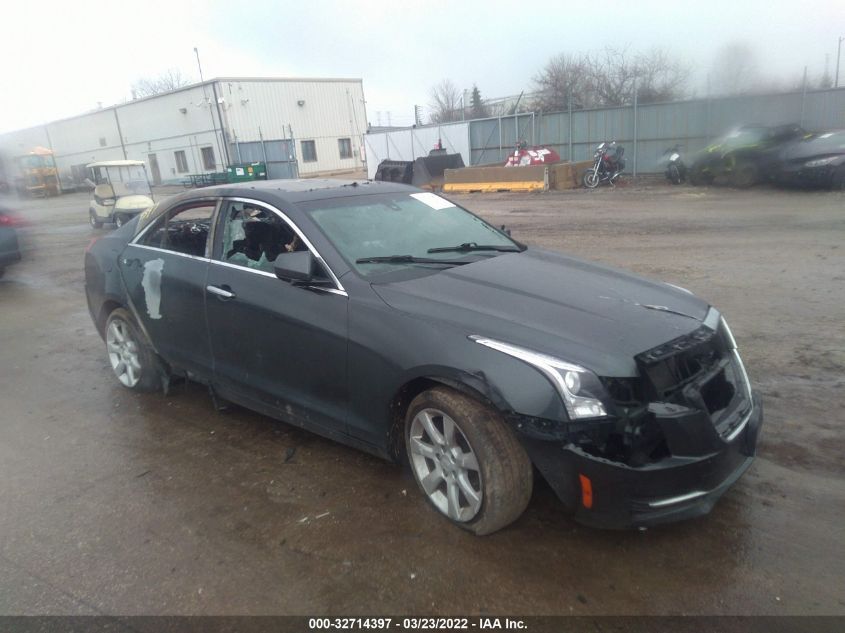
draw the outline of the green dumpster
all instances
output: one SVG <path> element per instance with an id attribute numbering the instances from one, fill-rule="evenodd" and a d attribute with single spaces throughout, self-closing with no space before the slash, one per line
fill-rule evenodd
<path id="1" fill-rule="evenodd" d="M 266 164 L 262 162 L 253 162 L 251 163 L 244 163 L 234 164 L 227 166 L 227 176 L 230 183 L 251 181 L 256 180 L 267 180 Z"/>

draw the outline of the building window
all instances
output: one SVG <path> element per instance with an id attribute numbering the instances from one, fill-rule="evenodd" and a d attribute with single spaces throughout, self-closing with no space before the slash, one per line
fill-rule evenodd
<path id="1" fill-rule="evenodd" d="M 213 147 L 202 147 L 201 150 L 202 159 L 205 170 L 214 170 L 216 166 L 215 158 L 214 154 Z"/>
<path id="2" fill-rule="evenodd" d="M 352 150 L 351 139 L 347 138 L 340 138 L 338 140 L 340 159 L 347 159 L 352 158 Z"/>
<path id="3" fill-rule="evenodd" d="M 106 147 L 107 142 L 105 137 L 100 137 L 99 139 L 99 143 L 100 147 Z"/>
<path id="4" fill-rule="evenodd" d="M 178 173 L 188 173 L 188 166 L 185 153 L 182 149 L 174 152 L 175 159 L 176 165 L 176 169 Z"/>
<path id="5" fill-rule="evenodd" d="M 317 156 L 316 152 L 315 141 L 311 140 L 301 141 L 302 154 L 303 158 L 303 162 L 313 162 L 317 161 Z"/>

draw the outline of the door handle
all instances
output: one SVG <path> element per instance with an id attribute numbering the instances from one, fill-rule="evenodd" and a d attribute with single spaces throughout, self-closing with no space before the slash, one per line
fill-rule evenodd
<path id="1" fill-rule="evenodd" d="M 210 293 L 216 295 L 219 299 L 224 300 L 228 300 L 234 298 L 235 294 L 229 290 L 227 286 L 221 287 L 214 286 L 209 284 L 206 289 Z"/>

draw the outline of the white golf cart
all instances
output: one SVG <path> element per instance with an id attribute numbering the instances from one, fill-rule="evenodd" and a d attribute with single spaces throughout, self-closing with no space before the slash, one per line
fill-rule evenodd
<path id="1" fill-rule="evenodd" d="M 135 160 L 98 161 L 85 166 L 89 171 L 88 184 L 94 188 L 89 206 L 89 219 L 92 226 L 99 229 L 105 222 L 113 222 L 118 228 L 154 204 L 152 193 L 144 162 Z"/>

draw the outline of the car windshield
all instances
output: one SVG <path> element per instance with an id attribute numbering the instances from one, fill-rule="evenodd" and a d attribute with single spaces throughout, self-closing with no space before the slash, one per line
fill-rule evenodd
<path id="1" fill-rule="evenodd" d="M 365 277 L 406 266 L 427 266 L 435 270 L 456 260 L 493 256 L 505 251 L 518 251 L 522 248 L 502 232 L 464 209 L 435 194 L 434 193 L 392 193 L 319 200 L 303 206 L 327 237 L 351 266 Z M 401 261 L 358 262 L 362 259 L 387 258 L 392 256 L 406 257 Z M 443 264 L 436 263 L 414 262 L 415 257 L 422 260 L 443 260 Z"/>
<path id="2" fill-rule="evenodd" d="M 755 145 L 761 142 L 766 138 L 768 130 L 765 128 L 743 128 L 734 130 L 717 140 L 714 144 L 722 146 L 723 149 L 737 148 Z"/>

